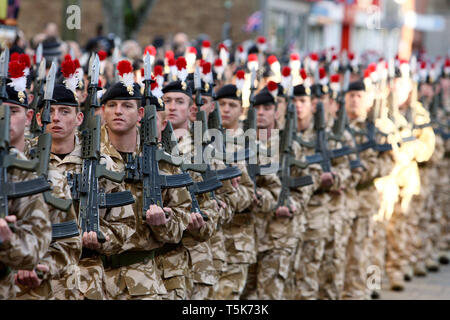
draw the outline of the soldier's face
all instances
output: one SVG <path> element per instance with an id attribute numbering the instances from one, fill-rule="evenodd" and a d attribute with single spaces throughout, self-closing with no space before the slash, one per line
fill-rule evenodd
<path id="1" fill-rule="evenodd" d="M 328 103 L 325 105 L 327 109 L 326 109 L 329 114 L 334 118 L 336 117 L 337 112 L 339 109 L 339 105 L 336 100 L 329 98 L 328 99 Z"/>
<path id="2" fill-rule="evenodd" d="M 277 97 L 277 111 L 276 116 L 278 121 L 279 120 L 285 117 L 287 105 L 287 102 L 285 98 L 283 97 Z"/>
<path id="3" fill-rule="evenodd" d="M 425 83 L 420 86 L 420 96 L 423 96 L 429 98 L 433 97 L 433 88 L 430 84 L 426 83 Z"/>
<path id="4" fill-rule="evenodd" d="M 46 128 L 46 132 L 49 132 L 52 136 L 53 141 L 64 141 L 68 139 L 73 139 L 77 128 L 83 121 L 83 113 L 77 112 L 76 107 L 63 105 L 51 105 L 50 115 L 51 119 L 51 123 L 48 124 Z M 41 113 L 37 113 L 37 120 L 42 127 L 41 117 Z"/>
<path id="5" fill-rule="evenodd" d="M 208 117 L 210 113 L 215 110 L 214 109 L 215 105 L 213 100 L 212 97 L 208 96 L 202 96 L 202 99 L 203 105 L 201 108 L 201 110 L 205 111 L 207 116 Z M 198 112 L 198 108 L 196 104 L 195 103 L 195 98 L 194 100 L 194 104 L 191 106 L 189 116 L 190 121 L 193 122 L 196 120 L 196 113 Z"/>
<path id="6" fill-rule="evenodd" d="M 242 114 L 243 109 L 240 101 L 233 99 L 225 98 L 219 99 L 219 103 L 221 114 L 223 127 L 227 129 L 237 128 L 239 120 L 239 118 Z"/>
<path id="7" fill-rule="evenodd" d="M 102 109 L 104 120 L 108 127 L 113 133 L 120 134 L 127 133 L 131 131 L 131 130 L 135 130 L 136 126 L 142 118 L 144 112 L 144 108 L 140 107 L 138 109 L 138 100 L 109 100 L 102 107 Z"/>
<path id="8" fill-rule="evenodd" d="M 10 115 L 11 113 L 10 122 L 10 137 L 11 145 L 13 146 L 17 145 L 17 142 L 24 139 L 25 130 L 26 126 L 30 125 L 33 114 L 33 111 L 17 105 L 8 103 L 3 103 L 10 107 Z"/>
<path id="9" fill-rule="evenodd" d="M 273 104 L 269 104 L 265 105 L 261 105 L 255 106 L 255 108 L 257 116 L 257 128 L 260 129 L 274 129 L 275 125 L 276 111 L 276 106 Z"/>
<path id="10" fill-rule="evenodd" d="M 174 129 L 182 128 L 187 129 L 189 117 L 190 108 L 190 104 L 191 100 L 186 94 L 179 92 L 169 92 L 163 95 L 163 99 L 167 116 L 167 120 L 171 121 Z"/>
<path id="11" fill-rule="evenodd" d="M 311 98 L 308 96 L 299 96 L 293 98 L 293 102 L 296 108 L 297 112 L 297 120 L 300 121 L 304 120 L 312 116 L 312 107 Z"/>
<path id="12" fill-rule="evenodd" d="M 345 105 L 347 113 L 350 119 L 355 119 L 364 115 L 366 111 L 363 104 L 363 97 L 364 91 L 351 91 L 346 94 L 346 103 Z"/>

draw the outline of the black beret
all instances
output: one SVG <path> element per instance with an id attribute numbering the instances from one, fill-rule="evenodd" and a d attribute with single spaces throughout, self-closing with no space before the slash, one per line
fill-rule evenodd
<path id="1" fill-rule="evenodd" d="M 52 99 L 53 99 L 52 104 L 73 106 L 75 107 L 80 105 L 77 101 L 73 92 L 65 87 L 64 85 L 56 83 L 54 87 L 54 89 Z M 40 101 L 39 109 L 43 107 L 44 105 L 43 101 L 44 100 Z"/>
<path id="2" fill-rule="evenodd" d="M 259 92 L 255 97 L 254 107 L 255 106 L 267 104 L 275 104 L 276 106 L 276 102 L 272 94 L 265 88 Z"/>
<path id="3" fill-rule="evenodd" d="M 217 91 L 215 99 L 218 100 L 224 98 L 239 100 L 241 100 L 241 96 L 237 96 L 237 88 L 235 85 L 231 84 L 226 84 L 228 85 L 225 85 Z"/>
<path id="4" fill-rule="evenodd" d="M 311 95 L 315 97 L 317 97 L 317 90 L 318 88 L 321 96 L 330 93 L 330 87 L 329 89 L 328 85 L 314 84 L 313 84 L 311 87 Z"/>
<path id="5" fill-rule="evenodd" d="M 288 95 L 287 91 L 285 94 L 284 90 L 285 90 L 283 86 L 279 83 L 278 84 L 278 92 L 277 96 L 282 97 L 287 97 L 287 93 Z"/>
<path id="6" fill-rule="evenodd" d="M 8 99 L 5 102 L 21 106 L 26 108 L 30 107 L 28 105 L 28 101 L 26 91 L 23 91 L 24 96 L 23 98 L 23 102 L 20 102 L 20 100 L 18 96 L 18 92 L 11 86 L 7 84 L 11 82 L 12 81 L 8 79 L 7 81 L 6 90 L 8 95 Z"/>
<path id="7" fill-rule="evenodd" d="M 136 83 L 133 84 L 133 95 L 130 95 L 130 94 L 127 89 L 122 82 L 118 82 L 111 86 L 103 95 L 101 99 L 101 104 L 105 104 L 107 101 L 112 100 L 137 100 L 141 101 L 142 97 L 140 90 L 140 86 Z"/>
<path id="8" fill-rule="evenodd" d="M 161 100 L 160 100 L 153 95 L 150 98 L 150 105 L 155 105 L 158 111 L 159 108 L 164 108 L 164 103 L 161 98 Z M 141 100 L 141 105 L 143 108 L 146 104 L 146 100 L 144 96 L 143 96 Z"/>
<path id="9" fill-rule="evenodd" d="M 179 81 L 175 81 L 171 82 L 165 86 L 163 87 L 162 91 L 165 95 L 165 93 L 174 92 L 178 92 L 183 93 L 192 99 L 192 91 L 191 89 L 185 81 L 184 83 L 178 80 Z"/>
<path id="10" fill-rule="evenodd" d="M 214 84 L 210 84 L 205 82 L 202 80 L 201 81 L 201 94 L 205 96 L 213 96 L 213 88 Z M 188 80 L 188 85 L 190 88 L 192 93 L 196 93 L 195 90 L 195 85 L 193 80 L 189 81 Z M 207 89 L 209 90 L 206 90 Z"/>
<path id="11" fill-rule="evenodd" d="M 349 85 L 348 92 L 353 91 L 364 91 L 366 90 L 365 85 L 363 81 L 354 81 L 356 82 L 351 82 Z"/>
<path id="12" fill-rule="evenodd" d="M 305 88 L 305 86 L 301 84 L 296 86 L 295 86 L 293 91 L 294 95 L 295 96 L 299 97 L 300 96 L 310 96 L 311 92 L 311 90 L 308 86 L 308 88 Z"/>

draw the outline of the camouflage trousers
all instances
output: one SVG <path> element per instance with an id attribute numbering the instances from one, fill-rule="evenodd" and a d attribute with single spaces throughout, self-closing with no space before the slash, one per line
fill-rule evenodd
<path id="1" fill-rule="evenodd" d="M 108 299 L 119 300 L 160 300 L 168 297 L 168 293 L 162 278 L 162 272 L 157 266 L 156 259 L 149 259 L 148 261 L 118 268 L 105 270 L 105 285 L 108 296 Z"/>
<path id="2" fill-rule="evenodd" d="M 70 277 L 67 278 L 62 280 L 52 280 L 51 282 L 51 286 L 53 294 L 53 299 L 56 300 L 81 300 L 83 299 L 83 295 L 81 293 L 78 289 L 69 289 L 67 285 L 67 281 Z"/>
<path id="3" fill-rule="evenodd" d="M 208 240 L 205 242 L 201 242 L 189 247 L 188 248 L 190 255 L 192 265 L 190 269 L 190 276 L 193 280 L 193 285 L 190 299 L 197 300 L 204 300 L 209 298 L 210 291 L 212 291 L 213 287 L 218 281 L 218 271 L 214 267 L 212 251 Z"/>
<path id="4" fill-rule="evenodd" d="M 107 295 L 105 287 L 104 282 L 106 276 L 101 259 L 98 257 L 94 257 L 90 258 L 84 258 L 80 260 L 79 265 L 79 277 L 75 273 L 72 278 L 69 276 L 66 281 L 68 288 L 72 288 L 77 287 L 85 299 L 96 300 L 103 300 L 107 299 Z"/>
<path id="5" fill-rule="evenodd" d="M 213 289 L 213 285 L 206 284 L 200 283 L 194 283 L 192 293 L 190 297 L 191 300 L 210 300 L 210 296 Z"/>
<path id="6" fill-rule="evenodd" d="M 410 232 L 411 228 L 411 224 L 408 224 L 408 219 L 412 220 L 407 214 L 403 212 L 398 203 L 396 203 L 393 214 L 387 223 L 386 234 L 387 244 L 386 249 L 386 273 L 391 283 L 398 282 L 403 283 L 404 271 L 410 263 L 411 255 L 408 253 L 412 250 L 408 249 L 414 244 L 408 243 L 409 239 L 408 234 L 413 234 Z"/>
<path id="7" fill-rule="evenodd" d="M 215 290 L 214 299 L 219 300 L 239 300 L 242 293 L 243 293 L 247 279 L 249 264 L 243 263 L 228 263 L 226 272 L 223 273 L 219 279 L 218 284 Z"/>
<path id="8" fill-rule="evenodd" d="M 0 300 L 6 300 L 13 299 L 15 298 L 18 291 L 18 287 L 15 284 L 14 278 L 14 274 L 15 273 L 11 272 L 6 276 L 0 279 Z"/>
<path id="9" fill-rule="evenodd" d="M 384 273 L 386 260 L 387 240 L 386 235 L 386 231 L 387 225 L 386 221 L 376 221 L 372 220 L 373 227 L 372 240 L 369 246 L 370 260 L 370 264 L 368 270 L 368 284 L 371 290 L 379 292 L 381 289 L 381 285 L 384 277 Z"/>
<path id="10" fill-rule="evenodd" d="M 43 281 L 42 281 L 40 286 L 36 288 L 29 288 L 25 286 L 19 285 L 18 284 L 19 290 L 19 291 L 16 295 L 16 300 L 51 300 L 53 297 L 50 280 L 45 280 Z"/>
<path id="11" fill-rule="evenodd" d="M 295 292 L 293 292 L 292 298 L 298 300 L 314 300 L 318 299 L 319 293 L 319 272 L 325 249 L 326 237 L 319 237 L 321 238 L 309 239 L 305 239 L 297 248 L 294 259 L 295 281 Z"/>
<path id="12" fill-rule="evenodd" d="M 291 248 L 278 248 L 259 253 L 257 259 L 257 263 L 250 265 L 248 273 L 247 283 L 243 294 L 241 298 L 248 300 L 283 300 L 288 299 L 286 286 L 294 257 L 296 251 Z"/>
<path id="13" fill-rule="evenodd" d="M 162 277 L 164 285 L 167 291 L 167 295 L 162 298 L 166 300 L 184 300 L 189 299 L 192 291 L 193 283 L 190 271 L 192 265 L 189 252 L 183 245 L 175 250 L 169 252 L 163 255 L 156 257 L 157 268 L 162 271 Z"/>
<path id="14" fill-rule="evenodd" d="M 319 272 L 319 299 L 324 299 L 337 300 L 341 298 L 344 287 L 344 283 L 346 260 L 346 251 L 351 232 L 351 219 L 344 219 L 342 212 L 337 211 L 330 214 L 330 232 L 326 240 L 323 258 Z"/>
<path id="15" fill-rule="evenodd" d="M 370 240 L 371 226 L 370 221 L 371 217 L 367 216 L 359 216 L 352 220 L 351 233 L 348 243 L 346 256 L 345 277 L 342 299 L 359 300 L 368 299 L 370 293 L 366 285 L 367 271 L 369 264 L 369 256 L 368 251 Z"/>

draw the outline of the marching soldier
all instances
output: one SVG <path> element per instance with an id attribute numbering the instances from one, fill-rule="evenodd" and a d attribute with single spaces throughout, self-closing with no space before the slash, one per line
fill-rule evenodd
<path id="1" fill-rule="evenodd" d="M 49 266 L 40 263 L 49 247 L 51 239 L 51 225 L 48 213 L 48 208 L 41 194 L 35 194 L 30 196 L 8 200 L 7 206 L 9 215 L 0 218 L 0 299 L 13 299 L 18 291 L 15 281 L 29 278 L 30 274 L 35 275 L 35 270 L 49 272 Z M 31 123 L 33 111 L 28 109 L 27 96 L 23 89 L 17 87 L 13 82 L 9 82 L 6 90 L 9 97 L 2 97 L 3 103 L 0 108 L 9 106 L 11 114 L 10 119 L 4 119 L 10 123 L 9 140 L 11 144 L 5 143 L 8 137 L 3 137 L 2 148 L 12 147 L 8 153 L 21 160 L 27 160 L 24 154 L 25 148 L 25 127 Z M 13 183 L 34 179 L 37 175 L 17 169 L 8 169 L 6 178 Z M 33 278 L 35 283 L 39 282 L 37 276 Z M 12 270 L 24 270 L 17 274 Z M 5 58 L 5 52 L 1 58 Z M 18 77 L 23 77 L 23 73 Z M 4 59 L 3 64 L 7 63 Z"/>
<path id="2" fill-rule="evenodd" d="M 189 224 L 183 235 L 181 242 L 181 247 L 176 251 L 161 256 L 157 258 L 158 265 L 163 271 L 165 284 L 168 291 L 174 293 L 167 299 L 191 299 L 194 294 L 194 284 L 199 277 L 202 278 L 201 270 L 197 270 L 199 266 L 212 264 L 212 257 L 208 254 L 210 253 L 208 245 L 204 245 L 214 233 L 218 218 L 216 212 L 218 208 L 216 202 L 205 195 L 198 196 L 199 207 L 202 213 L 208 216 L 208 220 L 206 223 L 200 213 L 190 210 L 189 217 Z M 173 117 L 177 117 L 175 121 L 177 129 L 183 129 L 188 130 L 189 121 L 188 120 L 189 110 L 192 105 L 192 95 L 191 88 L 187 86 L 184 91 L 181 80 L 170 83 L 163 88 L 163 97 L 167 111 L 157 113 L 162 128 L 167 124 L 168 112 Z M 197 175 L 191 174 L 194 181 L 200 181 Z M 180 150 L 184 157 L 190 153 L 185 150 Z M 201 294 L 205 295 L 205 289 L 201 293 L 195 292 L 197 294 Z M 170 113 L 174 110 L 177 114 Z M 206 274 L 204 278 L 209 278 Z"/>
<path id="3" fill-rule="evenodd" d="M 164 243 L 176 244 L 180 242 L 183 233 L 189 223 L 188 209 L 189 205 L 189 196 L 185 189 L 171 189 L 163 193 L 164 207 L 152 205 L 147 209 L 145 222 L 142 217 L 142 203 L 143 191 L 140 184 L 123 182 L 124 189 L 131 190 L 135 198 L 135 204 L 123 207 L 114 215 L 110 214 L 105 216 L 105 220 L 112 226 L 119 229 L 121 238 L 114 239 L 108 249 L 100 246 L 106 274 L 105 279 L 107 295 L 109 299 L 164 299 L 168 293 L 163 280 L 163 271 L 158 266 L 155 258 L 179 247 L 175 246 L 164 249 Z M 136 156 L 140 154 L 141 141 L 137 125 L 144 115 L 144 110 L 141 106 L 141 97 L 139 85 L 135 83 L 125 86 L 122 81 L 111 86 L 102 97 L 101 101 L 105 124 L 102 128 L 102 153 L 109 155 L 114 162 L 114 171 L 124 171 L 127 161 L 128 155 Z"/>
<path id="4" fill-rule="evenodd" d="M 18 281 L 21 285 L 22 290 L 17 298 L 24 299 L 82 299 L 79 286 L 80 282 L 80 270 L 78 265 L 82 247 L 81 239 L 77 225 L 77 216 L 74 206 L 70 206 L 69 210 L 65 212 L 49 205 L 50 220 L 54 224 L 73 221 L 77 235 L 73 236 L 66 236 L 60 239 L 53 239 L 47 252 L 41 263 L 47 265 L 49 270 L 46 282 L 39 279 L 32 273 L 25 277 L 20 273 L 24 271 L 19 271 Z M 81 166 L 81 146 L 79 138 L 76 134 L 78 126 L 82 123 L 83 117 L 73 92 L 60 84 L 56 84 L 53 93 L 53 102 L 51 106 L 51 123 L 45 128 L 52 136 L 51 152 L 50 156 L 48 178 L 52 183 L 52 193 L 56 198 L 71 200 L 70 187 L 66 178 L 68 172 L 79 173 Z M 37 148 L 38 138 L 31 140 L 29 153 L 38 152 Z M 42 111 L 37 116 L 38 123 L 42 127 Z"/>
<path id="5" fill-rule="evenodd" d="M 227 266 L 225 271 L 219 279 L 217 294 L 217 299 L 238 300 L 243 293 L 247 279 L 249 265 L 256 262 L 256 252 L 254 230 L 254 214 L 249 210 L 254 194 L 253 183 L 247 174 L 246 167 L 238 162 L 237 166 L 242 172 L 242 176 L 238 178 L 239 183 L 236 186 L 237 200 L 234 204 L 233 210 L 234 214 L 233 218 L 223 226 L 223 230 L 225 241 L 225 245 L 227 252 Z M 223 126 L 232 137 L 242 136 L 243 132 L 239 125 L 239 118 L 243 112 L 242 103 L 242 97 L 235 85 L 229 84 L 224 86 L 217 92 L 216 99 L 220 107 L 221 114 L 223 121 Z"/>

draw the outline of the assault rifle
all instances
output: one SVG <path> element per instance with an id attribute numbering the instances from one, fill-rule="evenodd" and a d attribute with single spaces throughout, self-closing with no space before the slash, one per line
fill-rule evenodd
<path id="1" fill-rule="evenodd" d="M 101 141 L 100 137 L 101 121 L 99 115 L 94 115 L 95 108 L 99 107 L 96 93 L 92 94 L 89 100 L 91 104 L 87 114 L 86 124 L 82 131 L 82 156 L 83 162 L 81 174 L 68 173 L 68 180 L 72 187 L 72 200 L 80 200 L 79 209 L 79 216 L 82 232 L 95 232 L 97 235 L 98 242 L 103 243 L 106 239 L 100 230 L 99 221 L 99 208 L 111 208 L 123 206 L 134 203 L 134 199 L 130 191 L 126 191 L 106 194 L 99 186 L 99 178 L 104 178 L 118 183 L 122 182 L 125 176 L 125 172 L 114 172 L 106 169 L 105 165 L 100 163 L 100 147 Z M 96 92 L 98 84 L 99 66 L 99 57 L 96 55 L 89 72 L 91 76 L 89 87 L 91 93 Z"/>
<path id="2" fill-rule="evenodd" d="M 205 150 L 212 147 L 211 145 L 212 141 L 208 139 L 208 124 L 205 111 L 201 110 L 201 106 L 203 106 L 203 102 L 201 96 L 201 84 L 198 67 L 197 66 L 194 76 L 194 82 L 196 97 L 196 103 L 198 110 L 196 116 L 196 120 L 201 123 L 202 151 L 202 155 L 206 154 Z M 241 176 L 242 174 L 241 170 L 237 167 L 233 166 L 228 166 L 224 169 L 218 170 L 212 170 L 210 163 L 209 163 L 211 159 L 204 159 L 207 165 L 206 170 L 202 175 L 204 181 L 217 177 L 218 180 L 223 181 L 232 179 Z M 213 148 L 212 154 L 217 151 Z M 211 196 L 215 199 L 213 192 Z M 194 131 L 194 138 L 196 135 Z M 195 131 L 195 125 L 194 128 Z"/>
<path id="3" fill-rule="evenodd" d="M 22 160 L 17 158 L 14 154 L 10 154 L 9 150 L 11 146 L 10 143 L 10 107 L 2 103 L 8 98 L 6 90 L 6 83 L 8 75 L 9 49 L 5 48 L 0 57 L 0 98 L 1 102 L 0 111 L 0 218 L 5 218 L 8 214 L 8 201 L 11 199 L 16 199 L 44 192 L 50 190 L 50 186 L 44 176 L 40 176 L 34 179 L 20 182 L 12 182 L 8 181 L 8 170 L 13 168 L 33 172 L 36 168 L 38 164 L 38 160 Z M 14 227 L 10 224 L 10 228 L 14 231 Z"/>
<path id="4" fill-rule="evenodd" d="M 30 127 L 30 132 L 32 137 L 35 137 L 39 135 L 44 132 L 37 122 L 36 115 L 38 111 L 38 107 L 41 103 L 43 98 L 44 92 L 43 88 L 45 83 L 46 75 L 46 62 L 44 57 L 40 61 L 38 72 L 37 76 L 34 82 L 33 91 L 33 100 L 29 108 L 33 110 L 33 116 Z M 37 58 L 35 63 L 39 63 Z"/>
<path id="5" fill-rule="evenodd" d="M 186 173 L 170 175 L 161 174 L 159 171 L 159 162 L 162 161 L 174 165 L 181 163 L 182 159 L 170 155 L 158 145 L 157 116 L 157 110 L 155 105 L 150 102 L 152 97 L 151 88 L 152 79 L 151 78 L 151 67 L 149 54 L 147 53 L 144 59 L 144 79 L 145 87 L 144 91 L 145 107 L 144 116 L 141 121 L 140 132 L 140 136 L 142 144 L 142 151 L 141 155 L 134 158 L 129 154 L 126 166 L 127 182 L 135 183 L 140 182 L 143 186 L 143 193 L 142 218 L 145 222 L 147 209 L 152 205 L 156 205 L 163 208 L 162 189 L 185 187 L 194 184 L 190 176 Z"/>
<path id="6" fill-rule="evenodd" d="M 296 133 L 296 123 L 297 119 L 295 106 L 292 101 L 293 97 L 293 88 L 291 84 L 288 89 L 288 100 L 287 111 L 285 117 L 285 127 L 281 133 L 280 144 L 281 167 L 278 172 L 281 182 L 281 190 L 276 207 L 286 206 L 289 208 L 289 202 L 290 190 L 306 186 L 313 184 L 312 176 L 308 175 L 297 177 L 291 177 L 291 167 L 294 166 L 301 169 L 307 168 L 308 164 L 298 160 L 295 157 L 293 146 L 294 137 Z"/>

